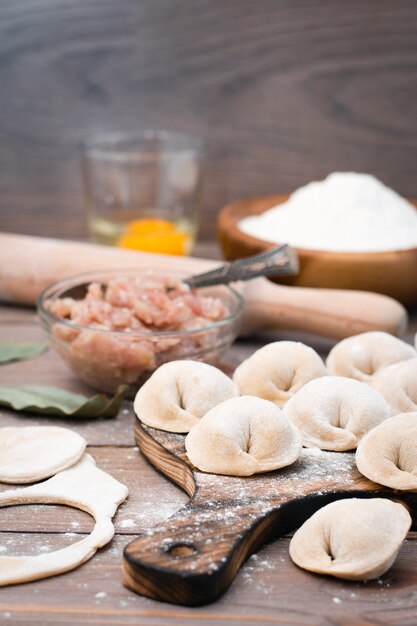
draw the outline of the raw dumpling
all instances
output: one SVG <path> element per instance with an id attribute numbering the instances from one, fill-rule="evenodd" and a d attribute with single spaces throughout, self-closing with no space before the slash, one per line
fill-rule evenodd
<path id="1" fill-rule="evenodd" d="M 28 427 L 4 427 L 0 429 L 0 481 L 15 484 L 36 482 L 48 478 L 73 465 L 81 458 L 86 447 L 86 440 L 77 433 L 67 428 L 43 426 L 32 426 Z"/>
<path id="2" fill-rule="evenodd" d="M 397 415 L 387 420 L 366 435 L 359 445 L 356 454 L 356 463 L 359 471 L 367 478 L 380 484 L 399 490 L 417 491 L 417 412 Z"/>
<path id="3" fill-rule="evenodd" d="M 356 448 L 359 441 L 366 433 L 391 415 L 390 408 L 383 398 L 374 390 L 364 383 L 348 378 L 332 376 L 327 376 L 309 382 L 287 403 L 284 409 L 285 413 L 300 430 L 303 438 L 303 444 L 307 447 L 318 447 L 324 450 L 344 451 Z"/>
<path id="4" fill-rule="evenodd" d="M 271 471 L 292 464 L 299 457 L 301 450 L 301 437 L 297 429 L 291 424 L 282 411 L 271 402 L 251 396 L 242 396 L 221 403 L 206 414 L 190 432 L 186 437 L 185 444 L 188 456 L 192 463 L 202 471 L 213 473 L 240 476 L 249 476 L 255 473 Z"/>
<path id="5" fill-rule="evenodd" d="M 225 400 L 239 395 L 238 389 L 231 379 L 218 369 L 205 363 L 194 361 L 181 360 L 167 363 L 159 367 L 138 391 L 134 403 L 134 410 L 139 419 L 149 426 L 171 432 L 186 433 L 213 407 Z"/>
<path id="6" fill-rule="evenodd" d="M 372 381 L 372 385 L 385 399 L 391 407 L 392 415 L 409 412 L 417 411 L 417 357 L 403 362 L 392 365 L 378 372 L 374 377 Z"/>
<path id="7" fill-rule="evenodd" d="M 238 386 L 241 394 L 252 395 L 274 402 L 277 406 L 282 407 L 304 384 L 313 379 L 326 375 L 327 371 L 321 358 L 313 349 L 299 342 L 285 341 L 278 341 L 267 345 L 257 351 L 237 368 L 234 375 L 234 380 Z"/>
<path id="8" fill-rule="evenodd" d="M 330 351 L 326 363 L 330 374 L 352 378 L 365 382 L 369 382 L 375 373 L 391 364 L 410 359 L 417 356 L 416 350 L 410 345 L 388 333 L 375 331 L 363 333 L 345 339 L 340 342 Z"/>
<path id="9" fill-rule="evenodd" d="M 411 518 L 404 505 L 380 498 L 371 499 L 345 499 L 334 502 L 322 508 L 303 524 L 292 538 L 289 549 L 291 558 L 299 567 L 313 572 L 350 580 L 369 580 L 382 575 L 392 566 L 411 525 Z"/>

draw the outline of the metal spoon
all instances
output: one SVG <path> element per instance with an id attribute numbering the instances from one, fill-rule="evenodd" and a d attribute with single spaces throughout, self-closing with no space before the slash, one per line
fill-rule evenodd
<path id="1" fill-rule="evenodd" d="M 297 254 L 294 249 L 287 244 L 282 244 L 261 253 L 226 263 L 212 270 L 183 279 L 183 282 L 187 284 L 192 288 L 203 287 L 222 284 L 226 284 L 238 281 L 244 281 L 261 276 L 294 275 L 298 273 L 299 269 L 299 263 Z"/>

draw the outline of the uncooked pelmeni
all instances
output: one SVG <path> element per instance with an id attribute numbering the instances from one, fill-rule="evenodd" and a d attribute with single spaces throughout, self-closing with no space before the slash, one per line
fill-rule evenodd
<path id="1" fill-rule="evenodd" d="M 239 395 L 238 389 L 231 379 L 218 369 L 205 363 L 185 360 L 169 362 L 159 367 L 138 391 L 134 403 L 134 410 L 139 419 L 149 426 L 171 432 L 186 433 L 213 407 L 225 400 Z"/>
<path id="2" fill-rule="evenodd" d="M 395 364 L 383 369 L 376 374 L 372 381 L 372 385 L 385 399 L 391 407 L 392 415 L 409 412 L 417 411 L 417 357 L 400 363 Z"/>
<path id="3" fill-rule="evenodd" d="M 285 406 L 284 411 L 288 418 L 300 429 L 303 439 L 303 444 L 307 447 L 318 447 L 324 450 L 343 451 L 354 449 L 365 434 L 391 415 L 390 408 L 384 399 L 373 389 L 364 383 L 348 378 L 333 376 L 327 376 L 311 381 L 301 388 Z"/>
<path id="4" fill-rule="evenodd" d="M 114 535 L 114 527 L 111 521 L 118 507 L 128 496 L 128 489 L 108 474 L 96 467 L 94 459 L 86 453 L 81 460 L 72 467 L 41 483 L 27 487 L 10 490 L 0 493 L 0 507 L 27 504 L 63 504 L 83 510 L 91 514 L 95 520 L 95 525 L 91 534 L 71 545 L 56 551 L 44 553 L 34 556 L 0 556 L 0 586 L 23 583 L 70 571 L 91 558 L 99 548 L 108 543 Z"/>
<path id="5" fill-rule="evenodd" d="M 234 379 L 242 395 L 253 395 L 273 402 L 281 408 L 307 381 L 327 375 L 327 370 L 320 356 L 311 348 L 299 342 L 287 341 L 278 341 L 267 345 L 257 351 L 237 368 L 234 375 Z"/>
<path id="6" fill-rule="evenodd" d="M 369 580 L 382 575 L 392 566 L 411 525 L 411 518 L 404 505 L 380 498 L 371 499 L 345 499 L 334 502 L 322 508 L 304 523 L 292 538 L 289 549 L 291 558 L 299 567 L 313 572 L 350 580 Z"/>
<path id="7" fill-rule="evenodd" d="M 380 370 L 394 363 L 407 360 L 417 356 L 417 352 L 412 346 L 397 338 L 385 332 L 374 331 L 360 334 L 347 338 L 338 343 L 329 353 L 326 363 L 330 374 L 353 378 L 365 382 L 370 382 L 375 374 Z"/>
<path id="8" fill-rule="evenodd" d="M 66 428 L 44 426 L 36 426 L 32 427 L 6 427 L 0 428 L 0 481 L 10 483 L 31 483 L 47 478 L 73 465 L 81 458 L 86 446 L 86 441 L 77 433 Z"/>
<path id="9" fill-rule="evenodd" d="M 194 426 L 186 437 L 185 444 L 188 457 L 195 466 L 204 472 L 240 476 L 249 476 L 256 473 L 271 471 L 291 464 L 297 460 L 301 451 L 301 437 L 297 429 L 291 424 L 282 411 L 271 402 L 251 396 L 242 396 L 224 401 L 210 411 Z"/>
<path id="10" fill-rule="evenodd" d="M 368 433 L 360 443 L 356 452 L 356 463 L 359 470 L 364 476 L 375 482 L 398 490 L 417 491 L 417 412 L 398 415 L 390 418 Z"/>

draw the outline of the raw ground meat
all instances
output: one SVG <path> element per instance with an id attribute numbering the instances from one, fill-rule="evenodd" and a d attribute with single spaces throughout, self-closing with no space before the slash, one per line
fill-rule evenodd
<path id="1" fill-rule="evenodd" d="M 76 328 L 57 323 L 52 327 L 52 340 L 55 348 L 70 366 L 84 381 L 101 390 L 114 391 L 120 383 L 138 383 L 146 372 L 150 373 L 162 362 L 180 358 L 191 350 L 197 353 L 200 348 L 210 348 L 207 343 L 214 340 L 198 330 L 227 316 L 229 312 L 220 299 L 199 295 L 183 283 L 174 279 L 154 276 L 133 278 L 120 276 L 109 281 L 107 285 L 91 283 L 84 298 L 79 300 L 67 297 L 47 302 L 48 310 L 57 317 L 87 328 Z M 183 336 L 159 336 L 154 333 L 196 330 L 196 334 Z"/>

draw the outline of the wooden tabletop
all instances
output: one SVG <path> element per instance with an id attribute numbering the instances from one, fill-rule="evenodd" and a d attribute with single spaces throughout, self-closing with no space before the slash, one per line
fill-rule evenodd
<path id="1" fill-rule="evenodd" d="M 149 600 L 126 589 L 121 582 L 122 550 L 137 534 L 165 520 L 185 503 L 188 497 L 150 466 L 135 447 L 133 432 L 135 418 L 130 401 L 125 401 L 117 419 L 80 421 L 56 418 L 31 417 L 0 409 L 0 425 L 63 425 L 75 430 L 86 438 L 91 453 L 100 467 L 128 486 L 130 495 L 115 516 L 116 534 L 113 541 L 88 562 L 74 571 L 36 582 L 0 589 L 0 624 L 50 625 L 79 624 L 178 626 L 185 624 L 264 624 L 319 625 L 364 624 L 411 626 L 417 624 L 417 534 L 410 533 L 393 568 L 380 579 L 365 583 L 352 583 L 310 574 L 299 569 L 290 561 L 288 553 L 289 537 L 284 537 L 265 547 L 247 562 L 228 591 L 218 602 L 202 608 L 190 609 Z M 92 530 L 93 522 L 89 515 L 65 506 L 32 505 L 2 509 L 0 519 L 0 553 L 4 555 L 31 555 L 64 547 Z M 49 351 L 38 358 L 1 366 L 1 384 L 35 383 L 61 386 L 69 390 L 92 393 L 77 381 L 53 351 Z M 34 311 L 2 306 L 0 310 L 0 340 L 35 340 L 43 336 Z M 226 356 L 227 365 L 233 367 L 271 337 L 237 341 Z M 316 339 L 313 345 L 324 353 L 331 343 Z M 413 316 L 409 340 L 417 328 L 417 317 Z M 1 484 L 0 491 L 9 488 Z"/>

